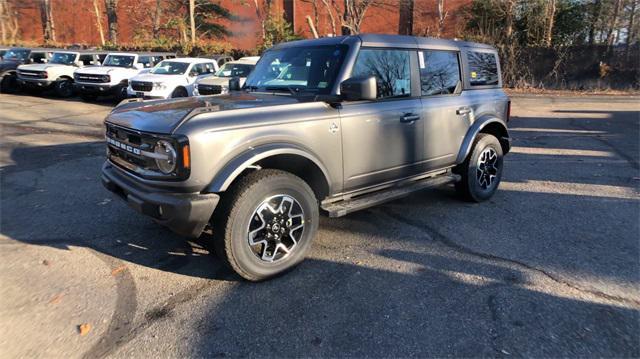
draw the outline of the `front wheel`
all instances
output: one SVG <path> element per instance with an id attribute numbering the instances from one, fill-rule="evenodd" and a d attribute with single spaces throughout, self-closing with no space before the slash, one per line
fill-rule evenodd
<path id="1" fill-rule="evenodd" d="M 13 73 L 8 73 L 3 76 L 0 83 L 0 92 L 5 93 L 13 93 L 17 92 L 18 88 L 18 84 L 16 75 Z"/>
<path id="2" fill-rule="evenodd" d="M 463 163 L 456 169 L 462 178 L 460 182 L 456 183 L 456 190 L 467 200 L 475 202 L 479 202 L 487 200 L 492 197 L 499 185 L 503 169 L 503 153 L 502 148 L 497 138 L 490 134 L 480 133 L 476 138 L 471 152 Z"/>
<path id="3" fill-rule="evenodd" d="M 171 98 L 179 98 L 188 97 L 188 93 L 186 89 L 179 87 L 174 90 L 171 95 Z"/>
<path id="4" fill-rule="evenodd" d="M 256 281 L 265 279 L 292 268 L 303 260 L 317 231 L 319 216 L 318 204 L 313 191 L 302 179 L 287 172 L 276 170 L 264 169 L 249 174 L 231 189 L 220 208 L 220 216 L 214 216 L 213 224 L 215 240 L 216 252 L 234 271 L 247 280 Z"/>
<path id="5" fill-rule="evenodd" d="M 56 95 L 63 98 L 67 98 L 72 96 L 73 92 L 73 84 L 71 80 L 69 79 L 61 79 L 55 82 L 55 91 Z"/>

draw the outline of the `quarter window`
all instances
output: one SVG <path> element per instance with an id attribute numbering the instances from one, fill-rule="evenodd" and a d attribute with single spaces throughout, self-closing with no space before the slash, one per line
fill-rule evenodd
<path id="1" fill-rule="evenodd" d="M 377 98 L 383 98 L 411 96 L 410 56 L 410 52 L 406 50 L 364 49 L 360 51 L 352 72 L 353 77 L 375 76 L 377 81 Z"/>
<path id="2" fill-rule="evenodd" d="M 427 50 L 419 52 L 419 61 L 421 80 L 421 91 L 423 96 L 427 96 L 453 94 L 460 80 L 460 76 L 458 54 L 452 51 L 446 51 Z"/>
<path id="3" fill-rule="evenodd" d="M 475 86 L 498 85 L 499 81 L 499 76 L 497 66 L 497 59 L 495 53 L 475 52 L 468 52 L 469 74 L 470 85 Z"/>

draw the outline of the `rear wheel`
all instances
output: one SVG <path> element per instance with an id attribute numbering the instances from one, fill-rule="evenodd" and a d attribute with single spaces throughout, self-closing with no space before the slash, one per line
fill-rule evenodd
<path id="1" fill-rule="evenodd" d="M 177 98 L 188 97 L 188 95 L 187 90 L 181 87 L 179 87 L 174 90 L 171 95 L 171 98 Z"/>
<path id="2" fill-rule="evenodd" d="M 220 208 L 221 216 L 214 216 L 213 224 L 215 240 L 216 252 L 234 271 L 247 280 L 256 281 L 266 279 L 293 267 L 303 260 L 317 231 L 319 214 L 318 204 L 313 191 L 303 180 L 287 172 L 276 170 L 264 169 L 249 174 L 230 190 Z"/>
<path id="3" fill-rule="evenodd" d="M 128 98 L 128 94 L 127 89 L 128 85 L 126 84 L 121 84 L 119 88 L 118 88 L 115 96 L 117 101 L 119 102 Z"/>
<path id="4" fill-rule="evenodd" d="M 57 81 L 56 81 L 54 89 L 57 96 L 65 98 L 70 97 L 72 96 L 73 92 L 73 84 L 71 80 L 69 79 L 61 79 Z"/>
<path id="5" fill-rule="evenodd" d="M 456 169 L 462 178 L 460 182 L 456 183 L 456 189 L 466 200 L 477 202 L 484 201 L 492 197 L 500 184 L 503 167 L 503 155 L 502 148 L 497 138 L 490 134 L 480 133 L 475 140 L 471 153 L 467 157 L 467 159 Z"/>

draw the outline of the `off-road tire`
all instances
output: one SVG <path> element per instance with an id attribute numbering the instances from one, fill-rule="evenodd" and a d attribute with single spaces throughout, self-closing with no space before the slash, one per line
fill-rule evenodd
<path id="1" fill-rule="evenodd" d="M 73 85 L 72 80 L 64 78 L 56 81 L 54 85 L 54 90 L 57 96 L 63 98 L 67 98 L 72 96 L 73 94 Z"/>
<path id="2" fill-rule="evenodd" d="M 175 89 L 174 90 L 171 94 L 171 98 L 179 98 L 188 97 L 188 93 L 187 90 L 181 87 L 179 87 Z"/>
<path id="3" fill-rule="evenodd" d="M 0 84 L 0 92 L 3 93 L 14 93 L 18 91 L 18 87 L 17 76 L 13 73 L 8 73 L 3 76 L 1 81 Z"/>
<path id="4" fill-rule="evenodd" d="M 480 202 L 485 201 L 492 197 L 499 185 L 503 169 L 503 153 L 502 148 L 497 138 L 491 134 L 479 133 L 475 140 L 471 151 L 463 163 L 456 167 L 455 172 L 461 175 L 461 181 L 457 182 L 455 186 L 457 191 L 465 200 L 473 202 Z M 484 189 L 478 178 L 480 176 L 479 163 L 480 157 L 488 151 L 493 151 L 497 157 L 495 161 L 496 172 L 493 181 Z"/>
<path id="5" fill-rule="evenodd" d="M 276 275 L 292 268 L 302 261 L 310 248 L 311 243 L 317 232 L 319 217 L 318 203 L 313 191 L 302 179 L 290 173 L 281 170 L 263 169 L 251 173 L 245 176 L 224 194 L 221 202 L 212 220 L 215 250 L 218 256 L 232 269 L 243 278 L 250 281 L 260 281 Z M 286 195 L 296 200 L 303 213 L 304 225 L 298 241 L 289 254 L 285 257 L 275 262 L 267 262 L 257 256 L 252 250 L 248 240 L 250 226 L 256 215 L 256 210 L 265 200 L 280 195 Z"/>
<path id="6" fill-rule="evenodd" d="M 128 84 L 121 84 L 117 89 L 116 93 L 115 94 L 115 99 L 118 103 L 128 98 L 129 96 L 127 90 Z"/>

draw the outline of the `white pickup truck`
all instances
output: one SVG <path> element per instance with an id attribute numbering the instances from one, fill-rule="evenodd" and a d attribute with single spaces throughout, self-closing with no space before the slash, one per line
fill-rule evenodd
<path id="1" fill-rule="evenodd" d="M 101 66 L 84 68 L 76 70 L 74 74 L 75 88 L 83 100 L 88 101 L 94 100 L 99 96 L 113 96 L 119 101 L 128 97 L 127 92 L 128 85 L 131 78 L 141 73 L 146 72 L 163 60 L 177 57 L 174 53 L 166 53 L 109 53 Z"/>
<path id="2" fill-rule="evenodd" d="M 76 69 L 91 66 L 99 66 L 107 53 L 99 51 L 85 51 L 63 50 L 53 52 L 51 58 L 47 63 L 35 64 L 27 64 L 18 66 L 17 70 L 18 82 L 23 88 L 40 89 L 54 89 L 56 94 L 61 97 L 70 97 L 73 93 L 73 89 L 74 73 Z"/>
<path id="3" fill-rule="evenodd" d="M 131 97 L 136 97 L 146 99 L 164 99 L 193 96 L 196 81 L 213 74 L 218 70 L 218 65 L 215 60 L 204 58 L 176 58 L 169 60 L 165 60 L 161 62 L 148 72 L 140 74 L 130 79 L 129 83 L 128 94 Z"/>
<path id="4" fill-rule="evenodd" d="M 197 82 L 194 95 L 208 95 L 225 94 L 229 92 L 229 80 L 234 79 L 238 80 L 238 85 L 242 87 L 247 77 L 253 70 L 259 58 L 257 55 L 253 57 L 243 57 L 237 60 L 226 62 L 213 76 L 209 76 Z"/>

